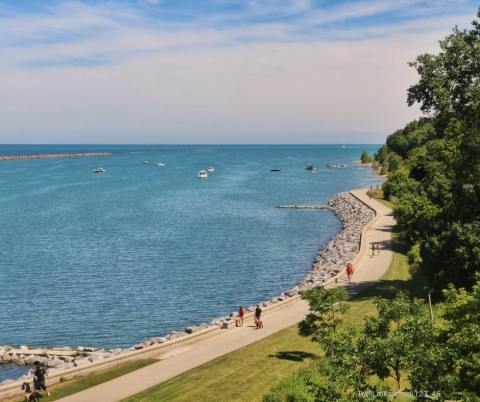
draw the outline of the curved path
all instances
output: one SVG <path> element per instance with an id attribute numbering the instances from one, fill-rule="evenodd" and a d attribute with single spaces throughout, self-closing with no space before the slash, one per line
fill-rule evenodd
<path id="1" fill-rule="evenodd" d="M 92 401 L 113 402 L 126 398 L 165 381 L 218 357 L 255 342 L 301 321 L 305 316 L 308 310 L 307 302 L 297 298 L 282 308 L 265 315 L 263 320 L 265 327 L 261 330 L 256 330 L 246 321 L 244 327 L 228 330 L 193 344 L 186 345 L 157 356 L 158 362 L 60 400 L 64 402 L 83 402 Z M 355 196 L 376 211 L 376 216 L 364 232 L 364 240 L 355 265 L 355 271 L 350 287 L 353 293 L 382 277 L 390 265 L 392 254 L 390 249 L 391 231 L 395 223 L 390 210 L 382 204 L 366 195 L 366 188 L 350 192 Z M 379 242 L 382 246 L 379 254 L 371 258 L 370 247 L 371 242 Z"/>

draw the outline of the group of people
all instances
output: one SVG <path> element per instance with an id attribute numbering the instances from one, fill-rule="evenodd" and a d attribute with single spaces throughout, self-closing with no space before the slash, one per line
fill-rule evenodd
<path id="1" fill-rule="evenodd" d="M 50 392 L 49 392 L 46 384 L 47 370 L 44 364 L 38 361 L 34 361 L 34 368 L 29 370 L 29 376 L 33 376 L 33 391 L 27 381 L 22 384 L 22 389 L 25 393 L 25 400 L 27 401 L 34 402 L 38 401 L 42 396 L 41 391 L 45 391 L 48 396 L 50 396 Z"/>
<path id="2" fill-rule="evenodd" d="M 257 305 L 255 311 L 254 316 L 254 320 L 256 329 L 259 329 L 263 328 L 263 322 L 261 318 L 262 312 L 262 310 L 259 305 Z M 245 310 L 242 304 L 239 308 L 237 321 L 237 326 L 243 326 L 244 320 Z"/>

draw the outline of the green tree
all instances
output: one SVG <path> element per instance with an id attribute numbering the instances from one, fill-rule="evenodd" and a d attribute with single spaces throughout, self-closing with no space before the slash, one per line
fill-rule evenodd
<path id="1" fill-rule="evenodd" d="M 421 54 L 413 64 L 419 74 L 419 82 L 408 89 L 408 105 L 419 103 L 423 111 L 434 116 L 412 122 L 389 136 L 386 143 L 375 156 L 389 176 L 383 187 L 385 196 L 395 195 L 399 200 L 394 212 L 403 236 L 414 249 L 415 263 L 431 282 L 431 286 L 438 292 L 450 282 L 458 287 L 463 286 L 471 287 L 474 282 L 474 273 L 480 270 L 480 249 L 478 240 L 480 221 L 480 101 L 480 23 L 476 19 L 469 30 L 456 29 L 441 42 L 439 54 Z"/>
<path id="2" fill-rule="evenodd" d="M 327 290 L 321 288 L 317 288 L 303 292 L 302 297 L 309 302 L 310 312 L 303 321 L 299 322 L 299 332 L 302 336 L 306 336 L 317 342 L 332 332 L 336 331 L 339 324 L 342 320 L 342 316 L 348 309 L 346 302 L 348 299 L 348 291 L 344 288 L 335 288 Z"/>
<path id="3" fill-rule="evenodd" d="M 366 150 L 364 150 L 361 155 L 361 163 L 364 164 L 372 163 L 373 159 L 368 153 Z"/>
<path id="4" fill-rule="evenodd" d="M 401 381 L 408 372 L 411 356 L 416 347 L 423 342 L 431 327 L 427 317 L 424 313 L 423 302 L 417 299 L 412 299 L 403 293 L 399 293 L 393 300 L 377 299 L 375 303 L 378 311 L 378 315 L 366 318 L 358 343 L 358 353 L 362 358 L 366 367 L 368 367 L 370 375 L 376 375 L 383 380 L 391 376 L 396 382 L 398 389 L 401 389 Z"/>
<path id="5" fill-rule="evenodd" d="M 440 400 L 449 399 L 471 401 L 480 401 L 480 275 L 477 275 L 475 284 L 470 292 L 463 288 L 458 290 L 451 285 L 443 292 L 445 299 L 445 308 L 442 318 L 442 325 L 433 329 L 421 345 L 415 349 L 415 353 L 412 358 L 410 382 L 415 389 L 427 390 L 431 393 L 437 392 Z"/>
<path id="6" fill-rule="evenodd" d="M 408 89 L 408 104 L 412 105 L 417 102 L 421 104 L 421 110 L 427 113 L 433 112 L 437 116 L 444 118 L 451 116 L 466 118 L 472 117 L 478 121 L 478 114 L 480 102 L 480 82 L 478 78 L 480 74 L 480 24 L 476 19 L 472 24 L 472 30 L 461 30 L 455 27 L 452 33 L 439 43 L 441 50 L 437 55 L 427 54 L 420 55 L 411 65 L 415 67 L 420 77 L 419 82 Z M 480 8 L 477 16 L 480 17 Z"/>

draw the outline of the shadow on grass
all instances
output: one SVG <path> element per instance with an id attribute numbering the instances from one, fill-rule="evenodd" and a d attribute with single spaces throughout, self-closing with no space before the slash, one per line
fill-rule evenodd
<path id="1" fill-rule="evenodd" d="M 274 354 L 268 356 L 283 360 L 287 360 L 299 362 L 303 362 L 306 359 L 313 359 L 318 356 L 315 355 L 315 354 L 307 352 L 301 351 L 281 351 Z"/>

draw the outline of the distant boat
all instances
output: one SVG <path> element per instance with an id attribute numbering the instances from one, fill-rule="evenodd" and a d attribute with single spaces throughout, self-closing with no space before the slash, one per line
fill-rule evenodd
<path id="1" fill-rule="evenodd" d="M 143 163 L 144 164 L 148 164 L 151 163 L 147 160 L 144 160 Z"/>
<path id="2" fill-rule="evenodd" d="M 206 179 L 208 178 L 208 174 L 205 170 L 201 170 L 197 172 L 197 178 L 202 179 Z"/>
<path id="3" fill-rule="evenodd" d="M 326 165 L 328 166 L 326 167 L 333 168 L 344 168 L 348 166 L 345 164 L 335 164 L 331 163 Z"/>
<path id="4" fill-rule="evenodd" d="M 270 169 L 270 172 L 280 172 L 281 170 L 282 169 L 273 168 L 275 169 Z"/>
<path id="5" fill-rule="evenodd" d="M 214 170 L 215 170 L 213 166 L 210 166 L 207 168 L 208 172 L 214 172 Z"/>
<path id="6" fill-rule="evenodd" d="M 306 164 L 305 169 L 309 171 L 316 171 L 319 169 L 311 163 L 312 162 L 306 161 L 305 164 Z"/>
<path id="7" fill-rule="evenodd" d="M 106 169 L 99 167 L 98 167 L 92 171 L 95 173 L 101 173 L 106 172 Z"/>
<path id="8" fill-rule="evenodd" d="M 167 166 L 164 164 L 166 163 L 160 162 L 156 163 L 156 166 L 161 167 Z"/>

